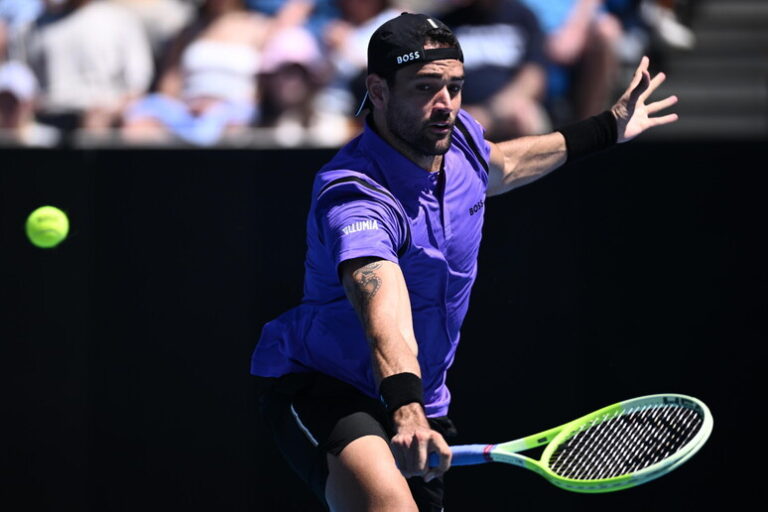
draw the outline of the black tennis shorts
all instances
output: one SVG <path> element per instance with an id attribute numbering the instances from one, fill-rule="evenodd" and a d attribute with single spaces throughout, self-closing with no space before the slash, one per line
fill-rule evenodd
<path id="1" fill-rule="evenodd" d="M 352 386 L 320 373 L 288 374 L 276 379 L 257 378 L 260 412 L 279 449 L 292 468 L 327 508 L 325 497 L 325 486 L 328 475 L 326 452 L 337 456 L 350 442 L 367 435 L 377 435 L 389 442 L 393 433 L 391 422 L 381 402 L 365 395 Z M 420 512 L 440 512 L 443 507 L 444 483 L 441 477 L 428 483 L 418 476 L 407 480 Z M 429 418 L 431 428 L 442 434 L 447 440 L 456 436 L 456 431 L 449 417 Z"/>

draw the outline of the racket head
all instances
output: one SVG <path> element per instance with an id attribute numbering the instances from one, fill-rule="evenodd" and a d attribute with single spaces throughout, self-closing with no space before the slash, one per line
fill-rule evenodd
<path id="1" fill-rule="evenodd" d="M 602 493 L 616 491 L 643 484 L 670 472 L 685 462 L 703 446 L 712 431 L 713 423 L 712 415 L 704 403 L 690 396 L 675 394 L 657 394 L 628 400 L 601 409 L 556 428 L 515 441 L 494 446 L 489 455 L 495 461 L 521 466 L 536 472 L 557 486 L 570 491 L 585 493 Z M 516 452 L 547 444 L 539 460 L 532 459 Z"/>

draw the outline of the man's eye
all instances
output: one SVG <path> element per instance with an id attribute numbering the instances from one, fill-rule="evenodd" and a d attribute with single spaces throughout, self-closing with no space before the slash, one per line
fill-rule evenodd
<path id="1" fill-rule="evenodd" d="M 417 86 L 417 90 L 424 92 L 429 92 L 433 89 L 432 88 L 430 85 L 426 84 L 422 84 Z"/>
<path id="2" fill-rule="evenodd" d="M 449 92 L 452 94 L 457 94 L 462 91 L 462 86 L 458 85 L 451 85 L 453 86 L 449 86 Z"/>

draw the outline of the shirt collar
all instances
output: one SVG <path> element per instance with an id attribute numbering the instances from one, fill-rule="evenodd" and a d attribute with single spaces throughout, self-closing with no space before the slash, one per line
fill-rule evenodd
<path id="1" fill-rule="evenodd" d="M 361 148 L 374 163 L 381 174 L 386 185 L 396 196 L 400 192 L 409 192 L 415 189 L 434 188 L 437 181 L 437 173 L 431 173 L 417 165 L 384 140 L 373 128 L 367 118 L 361 139 Z"/>

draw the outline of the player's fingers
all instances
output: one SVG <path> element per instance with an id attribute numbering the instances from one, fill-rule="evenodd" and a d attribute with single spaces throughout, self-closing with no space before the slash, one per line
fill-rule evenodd
<path id="1" fill-rule="evenodd" d="M 633 75 L 632 79 L 628 88 L 631 91 L 635 90 L 642 78 L 644 71 L 647 70 L 648 64 L 648 59 L 645 55 L 641 60 Z"/>
<path id="2" fill-rule="evenodd" d="M 439 469 L 444 472 L 448 470 L 450 467 L 452 459 L 452 453 L 450 447 L 444 439 L 442 435 L 436 433 L 436 435 L 432 438 L 431 443 L 432 448 L 440 455 L 440 462 Z"/>
<path id="3" fill-rule="evenodd" d="M 633 89 L 630 95 L 629 101 L 630 105 L 635 105 L 637 101 L 644 97 L 650 86 L 651 81 L 650 76 L 648 72 L 644 70 L 640 75 L 639 80 L 637 84 Z"/>
<path id="4" fill-rule="evenodd" d="M 399 449 L 401 456 L 401 462 L 398 466 L 402 474 L 406 477 L 418 476 L 424 474 L 426 467 L 426 454 L 427 446 L 423 436 L 416 433 L 409 435 L 407 439 L 398 439 L 394 446 Z"/>
<path id="5" fill-rule="evenodd" d="M 649 61 L 649 57 L 644 55 L 641 59 L 641 60 L 638 66 L 638 70 L 642 71 L 646 71 L 648 69 L 650 60 Z"/>
<path id="6" fill-rule="evenodd" d="M 426 434 L 419 434 L 415 435 L 414 452 L 414 471 L 422 475 L 428 470 L 428 450 L 430 445 L 429 436 Z"/>
<path id="7" fill-rule="evenodd" d="M 396 446 L 392 445 L 391 450 L 394 457 L 397 468 L 402 471 L 404 470 L 406 465 L 406 461 L 404 456 L 401 450 L 399 450 Z"/>
<path id="8" fill-rule="evenodd" d="M 440 476 L 447 471 L 450 467 L 452 459 L 452 453 L 448 445 L 439 433 L 436 433 L 430 440 L 428 451 L 437 455 L 439 459 L 437 465 L 430 468 L 428 472 L 425 474 L 424 479 L 428 482 L 434 478 Z"/>
<path id="9" fill-rule="evenodd" d="M 649 115 L 654 114 L 671 106 L 677 103 L 678 99 L 676 96 L 670 96 L 666 98 L 649 104 L 648 104 L 646 108 Z"/>
<path id="10" fill-rule="evenodd" d="M 640 101 L 646 101 L 649 96 L 664 82 L 666 78 L 666 73 L 660 72 L 650 80 L 648 87 L 640 96 Z"/>
<path id="11" fill-rule="evenodd" d="M 671 114 L 663 116 L 649 119 L 650 122 L 649 127 L 665 125 L 674 122 L 678 120 L 678 114 Z"/>
<path id="12" fill-rule="evenodd" d="M 396 436 L 392 440 L 390 445 L 397 467 L 405 477 L 410 477 L 420 473 L 414 473 L 414 460 L 412 443 L 408 440 L 404 439 L 400 436 Z"/>

